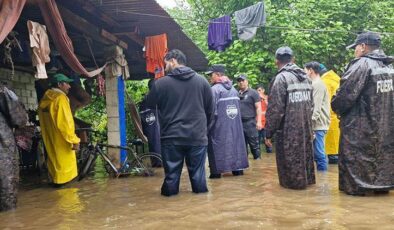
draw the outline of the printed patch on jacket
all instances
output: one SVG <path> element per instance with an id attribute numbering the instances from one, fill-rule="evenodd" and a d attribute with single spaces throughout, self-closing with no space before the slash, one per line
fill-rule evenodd
<path id="1" fill-rule="evenodd" d="M 154 113 L 150 113 L 145 117 L 145 121 L 148 125 L 152 125 L 156 120 L 155 114 Z"/>
<path id="2" fill-rule="evenodd" d="M 238 114 L 238 110 L 236 106 L 234 105 L 227 105 L 226 113 L 227 115 L 230 119 L 234 119 L 236 118 Z"/>
<path id="3" fill-rule="evenodd" d="M 378 94 L 379 93 L 385 93 L 389 92 L 394 91 L 393 84 L 393 79 L 388 79 L 390 80 L 383 80 L 377 81 L 377 89 L 376 93 Z"/>
<path id="4" fill-rule="evenodd" d="M 289 102 L 292 103 L 296 103 L 308 101 L 311 101 L 311 95 L 310 91 L 295 91 L 297 92 L 293 92 L 289 93 Z"/>

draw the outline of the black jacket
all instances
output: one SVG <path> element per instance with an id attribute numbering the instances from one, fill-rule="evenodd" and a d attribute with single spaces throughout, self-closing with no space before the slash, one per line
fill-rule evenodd
<path id="1" fill-rule="evenodd" d="M 207 136 L 208 121 L 212 121 L 212 116 L 214 111 L 212 94 L 210 86 L 207 80 L 188 67 L 180 67 L 175 69 L 166 76 L 156 80 L 147 98 L 148 105 L 152 106 L 157 105 L 159 112 L 159 117 L 161 132 L 161 144 L 187 145 L 198 146 L 207 145 L 208 141 Z"/>
<path id="2" fill-rule="evenodd" d="M 392 64 L 394 59 L 380 52 L 376 51 L 352 60 L 340 81 L 340 87 L 332 100 L 332 108 L 340 117 L 341 138 L 340 142 L 339 159 L 339 185 L 340 189 L 348 193 L 353 194 L 364 193 L 368 190 L 386 190 L 394 188 L 394 82 L 394 70 Z"/>

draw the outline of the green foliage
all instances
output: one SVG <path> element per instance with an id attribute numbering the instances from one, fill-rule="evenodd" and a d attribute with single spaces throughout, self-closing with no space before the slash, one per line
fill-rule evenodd
<path id="1" fill-rule="evenodd" d="M 353 42 L 356 36 L 355 32 L 366 30 L 394 33 L 394 0 L 374 0 L 370 1 L 362 0 L 269 0 L 265 1 L 267 17 L 267 27 L 259 29 L 254 40 L 245 42 L 237 39 L 235 23 L 232 24 L 234 43 L 224 52 L 207 51 L 207 31 L 209 19 L 231 14 L 235 11 L 251 5 L 259 1 L 253 0 L 229 0 L 225 1 L 215 0 L 187 0 L 189 5 L 169 10 L 170 14 L 176 19 L 183 29 L 207 56 L 210 64 L 223 63 L 229 68 L 228 75 L 233 77 L 240 73 L 246 73 L 249 77 L 249 82 L 254 86 L 259 83 L 267 84 L 277 71 L 274 62 L 274 54 L 277 48 L 284 45 L 290 46 L 294 50 L 296 57 L 296 63 L 300 66 L 307 62 L 314 60 L 323 63 L 329 68 L 341 73 L 344 67 L 353 57 L 353 51 L 346 51 L 345 46 Z M 387 54 L 394 54 L 394 35 L 383 35 L 383 48 Z M 312 29 L 316 31 L 296 30 L 296 28 Z"/>
<path id="2" fill-rule="evenodd" d="M 87 106 L 76 113 L 76 117 L 87 122 L 92 124 L 92 128 L 102 134 L 100 138 L 106 137 L 107 127 L 107 117 L 105 97 L 100 96 L 96 96 L 98 92 L 94 92 L 92 99 L 92 103 Z M 142 81 L 126 81 L 126 91 L 132 98 L 135 103 L 141 102 L 143 98 L 147 91 L 147 80 Z M 134 137 L 134 128 L 130 119 L 129 112 L 128 108 L 126 108 L 126 113 L 127 135 L 127 139 L 130 140 Z"/>
<path id="3" fill-rule="evenodd" d="M 127 94 L 131 97 L 135 104 L 137 105 L 141 102 L 148 91 L 148 87 L 147 84 L 148 80 L 144 80 L 142 81 L 127 81 L 126 84 L 126 90 Z M 127 134 L 127 140 L 131 140 L 136 137 L 135 133 L 135 129 L 132 121 L 130 115 L 129 109 L 127 106 L 126 110 L 126 114 Z M 126 102 L 127 104 L 128 100 L 126 97 Z"/>
<path id="4" fill-rule="evenodd" d="M 92 103 L 91 103 L 82 109 L 78 110 L 75 115 L 78 118 L 92 125 L 92 128 L 100 133 L 99 137 L 93 136 L 95 142 L 96 141 L 103 141 L 101 138 L 106 137 L 107 127 L 107 117 L 105 103 L 105 98 L 101 96 L 95 96 L 95 94 L 92 98 Z"/>
<path id="5" fill-rule="evenodd" d="M 209 20 L 228 14 L 258 2 L 257 0 L 187 0 L 188 4 L 169 10 L 170 15 L 176 19 L 186 33 L 206 55 L 211 64 L 226 64 L 228 71 L 228 76 L 234 77 L 241 73 L 249 75 L 249 82 L 254 86 L 261 83 L 267 85 L 269 81 L 276 73 L 276 68 L 274 62 L 274 54 L 277 48 L 284 45 L 288 45 L 294 50 L 296 57 L 296 63 L 300 66 L 309 61 L 315 60 L 325 64 L 329 68 L 341 73 L 344 67 L 353 57 L 352 51 L 346 51 L 345 46 L 353 42 L 356 36 L 353 32 L 367 30 L 394 33 L 394 0 L 388 0 L 266 0 L 267 27 L 259 29 L 255 39 L 247 42 L 238 40 L 234 22 L 232 28 L 234 43 L 224 52 L 209 51 L 207 44 L 207 32 Z M 93 103 L 82 110 L 78 111 L 77 116 L 83 120 L 93 123 L 93 128 L 102 132 L 106 132 L 107 117 L 105 109 L 105 97 L 93 97 Z M 147 91 L 147 81 L 127 81 L 126 85 L 127 91 L 136 103 L 140 102 Z M 394 54 L 394 35 L 383 35 L 383 48 L 387 54 Z M 132 124 L 127 115 L 128 139 L 134 137 Z M 304 28 L 317 30 L 309 31 L 295 30 L 295 28 Z M 289 29 L 278 28 L 278 27 L 293 28 Z M 327 32 L 318 32 L 323 29 Z"/>

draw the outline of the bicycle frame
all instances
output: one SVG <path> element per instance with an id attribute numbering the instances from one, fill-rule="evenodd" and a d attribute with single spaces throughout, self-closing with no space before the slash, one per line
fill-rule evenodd
<path id="1" fill-rule="evenodd" d="M 144 168 L 145 167 L 138 157 L 136 152 L 131 148 L 129 147 L 113 145 L 107 144 L 97 143 L 95 147 L 95 151 L 108 163 L 115 174 L 116 178 L 122 175 L 128 175 L 131 173 L 129 172 L 124 172 L 124 170 L 123 170 L 127 165 L 129 161 L 129 155 L 127 155 L 126 159 L 122 162 L 119 169 L 114 166 L 114 165 L 107 154 L 102 150 L 103 147 L 110 148 L 114 148 L 118 149 L 127 150 L 129 154 L 131 152 L 133 157 L 137 162 L 139 166 Z"/>
<path id="2" fill-rule="evenodd" d="M 100 143 L 94 144 L 90 142 L 88 146 L 88 155 L 91 157 L 87 157 L 85 162 L 82 167 L 80 175 L 80 180 L 82 180 L 89 171 L 91 167 L 96 160 L 99 155 L 104 161 L 105 167 L 108 173 L 114 173 L 116 178 L 122 175 L 129 175 L 133 173 L 130 169 L 134 169 L 136 164 L 138 168 L 143 169 L 144 172 L 149 171 L 145 165 L 142 158 L 139 157 L 137 153 L 132 147 L 128 146 L 122 146 Z M 128 154 L 127 155 L 125 160 L 121 163 L 119 169 L 112 163 L 111 159 L 108 154 L 103 148 L 113 148 L 121 150 L 126 150 Z M 131 144 L 130 142 L 131 146 L 137 146 L 142 141 L 139 139 L 135 139 Z M 80 130 L 85 130 L 91 132 L 96 132 L 90 128 L 81 128 Z M 109 166 L 109 168 L 106 167 Z"/>

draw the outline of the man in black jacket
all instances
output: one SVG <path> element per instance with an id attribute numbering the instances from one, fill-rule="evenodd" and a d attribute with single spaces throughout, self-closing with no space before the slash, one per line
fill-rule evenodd
<path id="1" fill-rule="evenodd" d="M 208 81 L 190 68 L 186 66 L 186 56 L 179 50 L 172 50 L 165 55 L 166 71 L 168 75 L 155 81 L 151 91 L 148 96 L 148 104 L 151 106 L 157 105 L 159 112 L 159 117 L 161 132 L 161 139 L 163 163 L 165 174 L 165 178 L 161 190 L 161 194 L 165 196 L 176 195 L 179 191 L 180 178 L 184 160 L 186 160 L 193 193 L 202 193 L 208 191 L 206 183 L 205 170 L 206 153 L 208 141 L 207 134 L 208 127 L 213 115 L 213 102 L 211 89 Z"/>
<path id="2" fill-rule="evenodd" d="M 355 58 L 348 66 L 340 82 L 340 87 L 332 100 L 332 108 L 340 117 L 340 127 L 341 131 L 339 155 L 339 189 L 350 195 L 364 195 L 368 192 L 373 191 L 379 193 L 385 193 L 394 188 L 394 92 L 393 84 L 394 78 L 394 70 L 392 65 L 394 58 L 386 55 L 379 49 L 381 44 L 380 36 L 375 33 L 367 32 L 358 35 L 355 43 L 347 47 L 355 50 Z"/>

